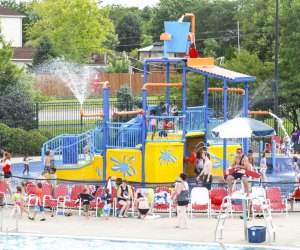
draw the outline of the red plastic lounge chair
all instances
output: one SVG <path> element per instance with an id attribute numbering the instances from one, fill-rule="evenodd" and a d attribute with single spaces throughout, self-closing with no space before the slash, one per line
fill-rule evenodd
<path id="1" fill-rule="evenodd" d="M 79 202 L 76 203 L 77 199 L 78 201 L 78 195 L 83 192 L 84 185 L 78 184 L 80 185 L 74 185 L 72 188 L 71 192 L 71 196 L 66 198 L 64 205 L 64 208 L 78 208 L 80 207 L 80 202 L 78 203 Z M 79 214 L 79 216 L 81 211 L 79 208 Z"/>
<path id="2" fill-rule="evenodd" d="M 7 181 L 0 181 L 0 197 L 4 199 L 5 204 L 7 205 L 7 201 L 6 194 L 8 190 L 8 186 L 6 182 Z"/>
<path id="3" fill-rule="evenodd" d="M 106 203 L 101 201 L 101 196 L 105 191 L 106 190 L 102 187 L 99 187 L 94 195 L 95 200 L 91 201 L 89 206 L 91 209 L 95 209 L 96 211 L 95 217 L 96 216 L 97 218 L 97 211 L 99 208 L 103 208 L 105 204 Z M 81 207 L 80 208 L 81 210 Z"/>
<path id="4" fill-rule="evenodd" d="M 44 206 L 47 207 L 56 208 L 56 215 L 58 212 L 58 208 L 60 207 L 64 208 L 64 204 L 67 196 L 68 196 L 68 192 L 69 190 L 68 186 L 64 185 L 58 185 L 55 190 L 53 197 L 52 195 L 44 196 L 44 200 L 45 200 Z"/>
<path id="5" fill-rule="evenodd" d="M 286 216 L 288 216 L 287 199 L 282 200 L 282 196 L 281 189 L 278 187 L 268 187 L 266 190 L 266 195 L 267 201 L 271 210 L 271 211 L 275 211 L 277 212 L 279 211 L 284 212 L 284 211 L 286 212 Z"/>
<path id="6" fill-rule="evenodd" d="M 211 213 L 213 212 L 215 213 L 220 211 L 221 207 L 221 205 L 225 196 L 227 196 L 227 192 L 225 188 L 221 187 L 213 187 L 210 192 L 211 208 Z"/>

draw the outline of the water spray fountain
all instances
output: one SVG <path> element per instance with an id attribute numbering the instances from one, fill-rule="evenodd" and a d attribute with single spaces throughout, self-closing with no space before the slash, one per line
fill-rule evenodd
<path id="1" fill-rule="evenodd" d="M 53 75 L 57 77 L 71 90 L 74 95 L 78 100 L 80 104 L 80 109 L 85 101 L 91 94 L 94 88 L 91 88 L 91 84 L 95 78 L 96 70 L 90 68 L 78 63 L 72 62 L 68 62 L 62 59 L 58 59 L 43 64 L 33 71 L 38 74 Z"/>

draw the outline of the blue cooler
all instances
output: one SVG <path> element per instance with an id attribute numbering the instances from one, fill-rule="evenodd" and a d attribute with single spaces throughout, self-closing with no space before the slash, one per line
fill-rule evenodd
<path id="1" fill-rule="evenodd" d="M 248 228 L 248 239 L 250 243 L 261 243 L 265 241 L 266 239 L 266 227 L 264 226 L 253 226 Z"/>

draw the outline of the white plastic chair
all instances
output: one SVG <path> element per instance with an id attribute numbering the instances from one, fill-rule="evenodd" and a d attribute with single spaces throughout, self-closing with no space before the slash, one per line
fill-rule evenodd
<path id="1" fill-rule="evenodd" d="M 262 205 L 267 205 L 266 194 L 265 189 L 261 187 L 252 187 L 250 196 L 252 199 L 252 204 L 251 208 L 252 212 L 252 216 L 254 219 L 255 215 L 254 217 L 255 210 L 257 212 L 262 210 Z"/>
<path id="2" fill-rule="evenodd" d="M 190 197 L 190 218 L 192 218 L 192 215 L 193 211 L 206 211 L 207 213 L 208 218 L 210 218 L 210 209 L 211 203 L 208 189 L 204 187 L 194 187 L 191 192 Z"/>

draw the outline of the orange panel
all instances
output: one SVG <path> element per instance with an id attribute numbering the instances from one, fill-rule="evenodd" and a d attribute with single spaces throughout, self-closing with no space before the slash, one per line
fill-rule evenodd
<path id="1" fill-rule="evenodd" d="M 188 67 L 206 66 L 210 66 L 214 65 L 214 58 L 212 57 L 208 58 L 194 58 L 188 59 L 187 64 Z"/>

